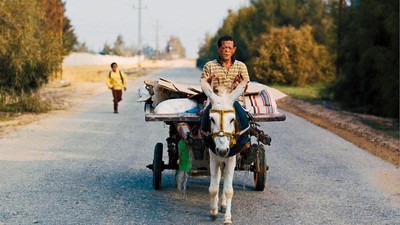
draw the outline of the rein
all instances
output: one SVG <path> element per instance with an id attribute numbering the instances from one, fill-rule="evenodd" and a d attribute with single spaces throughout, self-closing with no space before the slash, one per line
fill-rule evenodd
<path id="1" fill-rule="evenodd" d="M 224 131 L 223 118 L 225 113 L 235 113 L 235 111 L 233 110 L 224 110 L 210 109 L 210 113 L 218 113 L 220 116 L 220 124 L 219 131 L 211 133 L 213 138 L 217 137 L 218 136 L 220 137 L 225 136 L 230 137 L 230 147 L 236 144 L 236 142 L 239 136 L 246 132 L 249 128 L 250 130 L 250 124 L 248 127 L 241 131 L 237 133 L 235 133 L 235 127 L 233 131 L 234 132 L 226 132 Z"/>

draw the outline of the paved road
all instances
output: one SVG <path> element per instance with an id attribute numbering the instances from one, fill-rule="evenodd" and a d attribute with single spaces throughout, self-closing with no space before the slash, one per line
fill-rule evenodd
<path id="1" fill-rule="evenodd" d="M 190 68 L 179 68 L 164 71 L 130 82 L 118 115 L 112 113 L 111 94 L 107 91 L 101 92 L 69 111 L 53 113 L 46 118 L 3 136 L 0 141 L 0 223 L 9 224 L 223 224 L 223 218 L 221 214 L 215 222 L 209 218 L 208 177 L 189 177 L 187 200 L 174 188 L 173 171 L 163 172 L 162 191 L 154 191 L 152 187 L 152 172 L 145 167 L 152 161 L 155 142 L 164 142 L 169 129 L 160 122 L 144 122 L 143 104 L 136 103 L 136 91 L 143 83 L 143 79 L 157 79 L 160 75 L 176 81 L 197 82 L 200 72 Z M 400 210 L 399 191 L 390 186 L 390 178 L 400 178 L 399 169 L 367 153 L 339 137 L 302 119 L 287 113 L 287 122 L 263 123 L 262 128 L 273 137 L 272 146 L 268 148 L 268 163 L 270 167 L 266 191 L 260 192 L 253 191 L 252 174 L 237 172 L 234 179 L 233 220 L 235 224 L 386 224 L 400 224 Z"/>

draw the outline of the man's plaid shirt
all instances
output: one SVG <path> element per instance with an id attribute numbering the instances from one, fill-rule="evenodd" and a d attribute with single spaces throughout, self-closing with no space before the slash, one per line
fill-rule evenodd
<path id="1" fill-rule="evenodd" d="M 234 59 L 232 59 L 232 64 L 228 71 L 222 64 L 222 63 L 219 59 L 215 59 L 206 63 L 203 68 L 202 75 L 201 73 L 201 78 L 206 80 L 212 75 L 216 76 L 217 79 L 212 82 L 212 85 L 214 92 L 218 92 L 217 86 L 225 86 L 230 94 L 235 87 L 234 84 L 235 77 L 238 75 L 242 75 L 244 80 L 249 81 L 249 77 L 246 65 L 242 62 Z"/>

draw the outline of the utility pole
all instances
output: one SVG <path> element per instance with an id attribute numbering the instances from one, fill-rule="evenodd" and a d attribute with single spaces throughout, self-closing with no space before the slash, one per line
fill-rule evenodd
<path id="1" fill-rule="evenodd" d="M 136 9 L 135 5 L 133 8 L 138 10 L 138 44 L 139 54 L 141 55 L 143 53 L 142 44 L 142 39 L 141 30 L 142 32 L 141 25 L 142 9 L 144 9 L 145 9 L 145 7 L 143 8 L 142 5 L 141 0 L 138 0 L 138 6 Z"/>

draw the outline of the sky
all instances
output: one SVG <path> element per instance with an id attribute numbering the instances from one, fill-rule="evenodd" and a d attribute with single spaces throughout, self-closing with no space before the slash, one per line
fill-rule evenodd
<path id="1" fill-rule="evenodd" d="M 218 28 L 222 26 L 223 20 L 228 14 L 229 9 L 236 11 L 242 7 L 249 4 L 249 0 L 141 0 L 141 27 L 142 45 L 149 45 L 155 49 L 158 38 L 158 48 L 164 49 L 168 40 L 171 35 L 178 37 L 186 51 L 187 58 L 198 58 L 197 54 L 200 44 L 203 43 L 206 33 L 215 34 Z M 97 52 L 101 50 L 106 42 L 111 46 L 115 41 L 118 35 L 122 35 L 126 45 L 131 46 L 138 46 L 139 0 L 65 0 L 66 4 L 66 16 L 70 19 L 79 42 L 85 42 L 88 48 Z"/>

